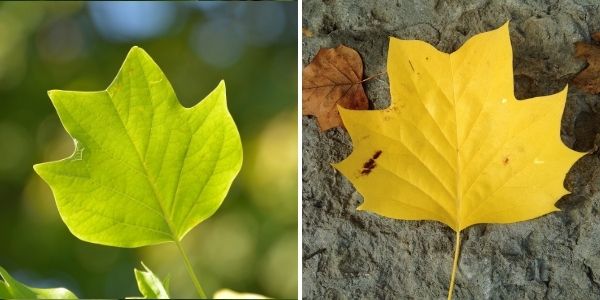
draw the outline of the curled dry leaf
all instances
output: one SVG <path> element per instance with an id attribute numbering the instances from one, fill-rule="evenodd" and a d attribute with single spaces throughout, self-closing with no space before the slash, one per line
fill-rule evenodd
<path id="1" fill-rule="evenodd" d="M 577 42 L 575 45 L 575 56 L 585 58 L 589 65 L 582 71 L 576 75 L 572 82 L 575 86 L 589 93 L 594 94 L 600 93 L 600 45 L 590 44 L 582 42 Z M 592 39 L 597 42 L 600 42 L 600 31 L 592 35 Z"/>
<path id="2" fill-rule="evenodd" d="M 310 64 L 303 69 L 302 78 L 303 115 L 311 115 L 315 116 L 322 132 L 334 127 L 341 126 L 342 122 L 337 107 L 339 105 L 344 108 L 355 110 L 364 110 L 368 108 L 368 99 L 362 86 L 363 67 L 361 57 L 354 49 L 341 45 L 336 48 L 321 49 Z"/>

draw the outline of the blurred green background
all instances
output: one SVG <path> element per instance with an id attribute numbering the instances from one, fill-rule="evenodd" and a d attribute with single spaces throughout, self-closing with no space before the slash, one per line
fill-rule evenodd
<path id="1" fill-rule="evenodd" d="M 64 286 L 75 292 L 79 297 L 114 298 L 139 295 L 132 270 L 142 260 L 162 278 L 170 273 L 172 295 L 179 297 L 192 297 L 196 294 L 175 246 L 170 244 L 132 249 L 120 249 L 82 242 L 71 235 L 59 216 L 49 188 L 32 170 L 33 163 L 60 159 L 70 155 L 74 149 L 72 140 L 67 136 L 46 94 L 49 89 L 82 90 L 103 90 L 111 82 L 130 47 L 136 45 L 143 47 L 166 73 L 184 106 L 191 106 L 208 94 L 223 78 L 226 82 L 230 110 L 239 128 L 244 148 L 244 165 L 223 205 L 213 217 L 196 227 L 183 241 L 201 282 L 209 295 L 221 288 L 264 294 L 271 297 L 296 298 L 297 291 L 297 3 L 251 2 L 0 2 L 0 264 L 18 279 L 30 285 L 41 287 Z"/>

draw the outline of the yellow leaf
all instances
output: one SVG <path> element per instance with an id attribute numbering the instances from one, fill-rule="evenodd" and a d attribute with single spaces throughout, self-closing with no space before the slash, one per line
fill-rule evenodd
<path id="1" fill-rule="evenodd" d="M 390 107 L 384 110 L 364 111 L 340 109 L 354 146 L 353 154 L 335 166 L 350 180 L 366 200 L 358 209 L 371 211 L 390 218 L 410 220 L 438 220 L 458 231 L 476 223 L 508 223 L 531 219 L 556 210 L 554 204 L 565 191 L 562 182 L 570 166 L 583 155 L 566 147 L 560 139 L 560 125 L 567 92 L 566 88 L 557 94 L 520 101 L 516 100 L 513 93 L 512 55 L 507 23 L 499 29 L 474 36 L 453 54 L 442 53 L 423 41 L 391 39 L 389 48 L 388 65 L 392 103 Z M 371 159 L 373 167 L 368 169 Z"/>
<path id="2" fill-rule="evenodd" d="M 556 94 L 520 101 L 516 100 L 513 90 L 512 52 L 507 23 L 498 29 L 474 36 L 455 52 L 450 54 L 440 52 L 426 42 L 391 38 L 387 64 L 392 103 L 386 110 L 356 111 L 339 108 L 344 123 L 352 139 L 354 149 L 349 157 L 334 166 L 344 174 L 364 197 L 364 203 L 358 208 L 391 218 L 409 220 L 436 220 L 448 225 L 458 233 L 468 226 L 479 223 L 509 223 L 531 219 L 558 210 L 553 204 L 566 192 L 563 186 L 564 177 L 573 163 L 583 155 L 566 147 L 560 139 L 560 124 L 568 88 Z"/>

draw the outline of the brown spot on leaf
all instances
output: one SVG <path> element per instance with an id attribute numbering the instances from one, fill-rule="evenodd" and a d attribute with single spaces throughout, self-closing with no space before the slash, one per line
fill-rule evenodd
<path id="1" fill-rule="evenodd" d="M 377 150 L 373 156 L 373 159 L 376 159 L 381 155 L 382 151 L 383 150 L 378 150 L 378 152 Z"/>
<path id="2" fill-rule="evenodd" d="M 505 156 L 502 162 L 504 166 L 505 164 L 505 166 L 508 165 L 509 161 L 510 163 L 510 160 L 508 156 L 506 158 Z"/>
<path id="3" fill-rule="evenodd" d="M 365 175 L 369 174 L 372 170 L 373 169 L 375 168 L 376 164 L 375 160 L 373 159 L 369 159 L 368 161 L 363 164 L 363 168 L 361 172 L 361 174 Z"/>
<path id="4" fill-rule="evenodd" d="M 363 164 L 363 167 L 361 171 L 361 175 L 367 175 L 377 166 L 376 161 L 377 157 L 378 159 L 382 153 L 382 151 L 381 150 L 377 150 L 369 160 Z"/>

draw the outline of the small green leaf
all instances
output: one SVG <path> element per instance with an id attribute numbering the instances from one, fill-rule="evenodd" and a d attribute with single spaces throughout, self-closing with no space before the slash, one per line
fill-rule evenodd
<path id="1" fill-rule="evenodd" d="M 156 275 L 142 262 L 142 266 L 144 267 L 145 271 L 141 271 L 137 269 L 134 269 L 136 279 L 139 290 L 145 299 L 169 299 L 169 297 L 167 289 Z"/>
<path id="2" fill-rule="evenodd" d="M 169 273 L 162 281 L 162 284 L 164 288 L 167 292 L 168 295 L 170 288 L 170 283 L 171 277 Z"/>
<path id="3" fill-rule="evenodd" d="M 251 293 L 242 293 L 238 292 L 228 289 L 223 289 L 216 291 L 214 295 L 213 294 L 213 299 L 270 299 L 267 297 L 262 295 Z"/>
<path id="4" fill-rule="evenodd" d="M 37 288 L 33 288 L 19 282 L 9 275 L 7 271 L 0 266 L 0 278 L 4 281 L 0 281 L 0 298 L 3 299 L 77 299 L 77 296 L 70 291 L 64 288 L 51 288 L 45 289 Z"/>
<path id="5" fill-rule="evenodd" d="M 34 169 L 51 187 L 62 219 L 74 235 L 84 241 L 119 247 L 137 247 L 172 241 L 180 241 L 188 231 L 213 214 L 223 201 L 242 164 L 242 149 L 239 134 L 226 105 L 225 86 L 223 82 L 201 102 L 192 108 L 185 108 L 181 106 L 167 78 L 147 53 L 139 47 L 132 47 L 115 79 L 106 90 L 96 92 L 50 91 L 49 95 L 67 132 L 74 138 L 76 149 L 71 156 L 63 160 L 35 165 Z"/>

